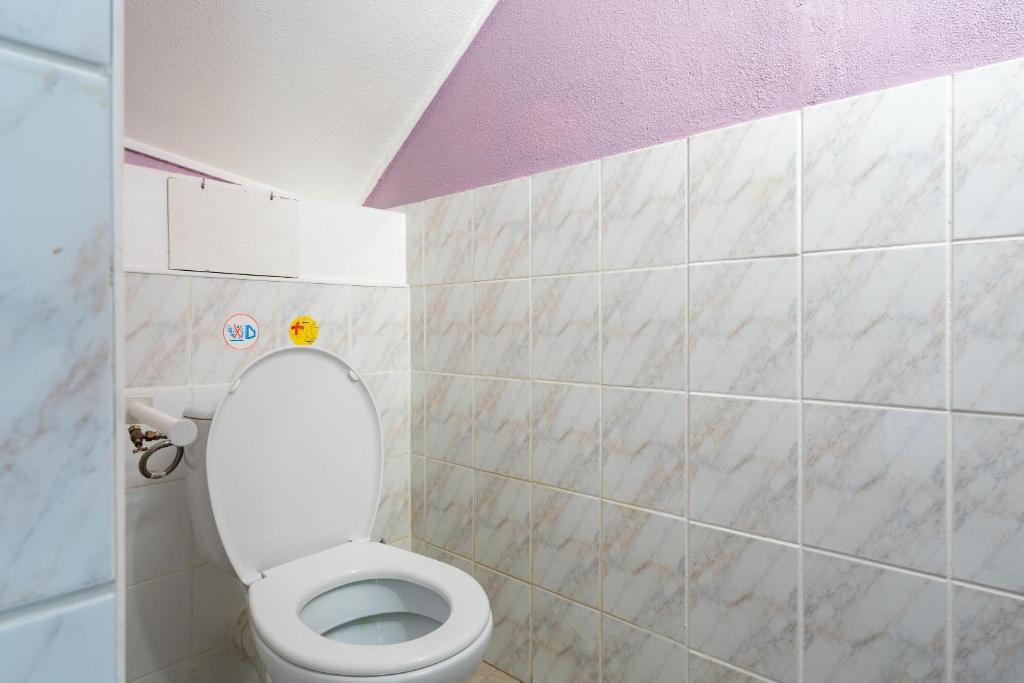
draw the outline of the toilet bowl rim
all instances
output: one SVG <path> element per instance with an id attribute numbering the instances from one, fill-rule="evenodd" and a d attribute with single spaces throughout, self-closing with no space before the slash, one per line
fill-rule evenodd
<path id="1" fill-rule="evenodd" d="M 370 542 L 345 544 L 270 570 L 250 587 L 249 600 L 253 626 L 269 649 L 296 666 L 321 672 L 353 676 L 385 675 L 420 669 L 453 656 L 473 643 L 486 629 L 491 617 L 487 596 L 473 577 L 450 565 L 404 550 Z M 416 639 L 388 645 L 356 645 L 329 640 L 301 621 L 300 610 L 311 601 L 331 590 L 360 581 L 373 579 L 393 579 L 407 582 L 434 592 L 448 604 L 449 614 L 437 629 Z"/>
<path id="2" fill-rule="evenodd" d="M 475 649 L 479 650 L 476 657 L 478 662 L 483 660 L 483 651 L 487 646 L 493 633 L 493 616 L 489 614 L 487 623 L 483 632 L 465 648 L 450 657 L 418 669 L 409 670 L 381 676 L 364 676 L 344 674 L 328 674 L 307 669 L 284 659 L 270 649 L 257 633 L 253 632 L 253 639 L 259 656 L 263 657 L 268 655 L 276 661 L 278 666 L 294 667 L 292 674 L 310 673 L 321 676 L 325 675 L 342 682 L 368 680 L 388 682 L 394 680 L 405 680 L 405 677 L 415 675 L 417 681 L 422 680 L 420 676 L 442 670 L 450 661 L 457 660 Z M 324 680 L 318 677 L 317 681 Z"/>

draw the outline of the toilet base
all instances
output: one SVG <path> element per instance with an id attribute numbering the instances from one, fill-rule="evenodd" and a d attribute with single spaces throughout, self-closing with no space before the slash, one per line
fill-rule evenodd
<path id="1" fill-rule="evenodd" d="M 252 638 L 265 672 L 265 683 L 370 683 L 456 683 L 469 683 L 482 660 L 491 636 L 493 621 L 489 619 L 485 631 L 464 650 L 445 660 L 417 670 L 384 676 L 356 677 L 307 670 L 283 659 L 269 649 L 250 624 Z"/>

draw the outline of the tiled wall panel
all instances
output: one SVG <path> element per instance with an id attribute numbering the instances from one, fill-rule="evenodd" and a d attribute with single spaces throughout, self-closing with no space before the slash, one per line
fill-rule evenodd
<path id="1" fill-rule="evenodd" d="M 110 0 L 53 1 L 9 0 L 0 9 L 0 228 L 4 244 L 0 252 L 0 306 L 5 324 L 0 339 L 0 679 L 30 683 L 87 679 L 101 683 L 114 683 L 121 676 L 117 592 L 120 513 L 116 443 L 119 358 L 123 352 L 117 329 L 115 294 L 121 287 L 118 253 L 119 234 L 114 146 L 120 130 L 121 90 L 111 75 L 120 71 L 114 40 L 115 6 Z"/>
<path id="2" fill-rule="evenodd" d="M 1024 270 L 1024 147 L 1024 61 L 887 90 L 472 191 L 471 227 L 448 217 L 465 195 L 431 200 L 406 210 L 435 212 L 440 233 L 474 234 L 471 276 L 462 244 L 434 256 L 435 272 L 410 297 L 424 299 L 425 373 L 413 374 L 413 405 L 425 405 L 426 446 L 414 429 L 413 530 L 417 550 L 474 570 L 487 588 L 499 629 L 487 660 L 522 681 L 631 681 L 710 683 L 861 681 L 1016 681 L 1022 674 L 1024 591 L 1021 575 L 1024 397 Z M 410 269 L 420 269 L 412 235 Z"/>
<path id="3" fill-rule="evenodd" d="M 128 395 L 153 397 L 156 408 L 179 416 L 188 404 L 215 405 L 236 373 L 262 354 L 291 345 L 285 328 L 300 313 L 316 319 L 320 329 L 316 346 L 338 353 L 360 371 L 376 402 L 381 421 L 384 449 L 382 496 L 371 537 L 397 543 L 409 542 L 413 519 L 422 523 L 423 461 L 410 462 L 413 427 L 410 398 L 413 394 L 410 371 L 410 297 L 408 288 L 355 286 L 201 276 L 128 273 L 126 291 L 126 342 Z M 139 476 L 135 456 L 126 460 L 127 654 L 127 680 L 149 683 L 184 680 L 235 683 L 259 682 L 250 663 L 239 657 L 227 636 L 231 619 L 245 603 L 245 589 L 238 579 L 206 563 L 194 544 L 182 466 L 166 480 L 150 481 Z M 259 342 L 248 351 L 231 350 L 221 338 L 221 324 L 236 311 L 250 313 L 261 325 Z M 468 465 L 470 455 L 471 381 L 467 378 L 464 392 L 449 392 L 452 399 L 466 398 L 462 451 Z M 410 480 L 419 482 L 418 496 L 410 494 Z M 415 430 L 423 431 L 422 402 Z M 465 515 L 472 513 L 471 503 L 466 501 Z"/>

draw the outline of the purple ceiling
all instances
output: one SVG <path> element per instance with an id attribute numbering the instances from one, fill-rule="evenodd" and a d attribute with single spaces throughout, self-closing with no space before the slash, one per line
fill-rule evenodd
<path id="1" fill-rule="evenodd" d="M 389 207 L 643 147 L 733 123 L 1024 55 L 1024 3 L 1015 0 L 636 0 L 501 0 L 367 199 L 368 206 Z"/>

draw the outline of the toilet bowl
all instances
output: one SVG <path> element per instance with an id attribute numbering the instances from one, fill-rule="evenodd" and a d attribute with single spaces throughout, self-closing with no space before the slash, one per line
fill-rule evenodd
<path id="1" fill-rule="evenodd" d="M 255 361 L 238 376 L 215 411 L 190 408 L 185 415 L 198 423 L 200 436 L 185 453 L 186 483 L 198 547 L 211 563 L 237 576 L 247 587 L 253 642 L 264 671 L 274 683 L 340 683 L 371 680 L 375 683 L 466 683 L 482 659 L 491 635 L 492 616 L 485 592 L 470 575 L 450 565 L 369 539 L 380 496 L 383 461 L 380 424 L 373 398 L 358 374 L 336 355 L 318 349 L 298 348 L 277 350 Z"/>

